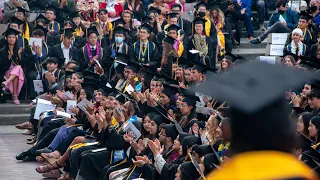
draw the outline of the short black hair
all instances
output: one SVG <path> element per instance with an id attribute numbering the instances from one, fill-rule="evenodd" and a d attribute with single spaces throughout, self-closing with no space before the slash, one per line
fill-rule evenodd
<path id="1" fill-rule="evenodd" d="M 276 8 L 280 8 L 281 6 L 285 7 L 286 5 L 286 0 L 277 0 L 276 4 Z"/>
<path id="2" fill-rule="evenodd" d="M 181 11 L 182 10 L 182 6 L 179 4 L 175 3 L 171 5 L 171 10 L 174 8 L 178 7 L 180 10 Z"/>
<path id="3" fill-rule="evenodd" d="M 45 34 L 43 30 L 39 29 L 35 29 L 32 33 L 33 36 L 38 36 L 42 37 L 46 35 Z"/>

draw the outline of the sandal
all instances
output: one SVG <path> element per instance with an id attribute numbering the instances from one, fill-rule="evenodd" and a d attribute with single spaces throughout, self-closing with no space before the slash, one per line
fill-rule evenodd
<path id="1" fill-rule="evenodd" d="M 52 170 L 52 171 L 42 174 L 42 176 L 46 178 L 55 179 L 60 178 L 62 173 L 61 172 L 60 170 Z"/>
<path id="2" fill-rule="evenodd" d="M 53 162 L 55 163 L 50 163 L 43 166 L 38 166 L 36 169 L 37 172 L 40 173 L 46 173 L 51 171 L 54 170 L 61 168 L 65 166 L 65 164 L 58 164 L 58 161 Z"/>
<path id="3" fill-rule="evenodd" d="M 67 171 L 62 177 L 58 178 L 58 180 L 72 180 L 73 179 Z"/>
<path id="4" fill-rule="evenodd" d="M 39 156 L 37 156 L 36 159 L 37 162 L 45 162 L 46 161 L 43 157 Z"/>
<path id="5" fill-rule="evenodd" d="M 18 95 L 12 95 L 13 100 L 13 104 L 19 105 L 20 103 L 19 98 L 18 100 Z M 15 100 L 14 101 L 14 99 L 15 99 Z"/>

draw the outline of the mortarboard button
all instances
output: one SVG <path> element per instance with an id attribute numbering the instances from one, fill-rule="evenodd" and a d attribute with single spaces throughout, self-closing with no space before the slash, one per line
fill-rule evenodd
<path id="1" fill-rule="evenodd" d="M 161 14 L 161 10 L 152 6 L 151 6 L 148 11 L 151 12 L 158 13 L 156 14 Z"/>

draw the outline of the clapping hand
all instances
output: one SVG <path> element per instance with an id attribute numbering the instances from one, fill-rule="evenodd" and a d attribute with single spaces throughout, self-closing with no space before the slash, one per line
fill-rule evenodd
<path id="1" fill-rule="evenodd" d="M 151 162 L 149 158 L 145 155 L 143 156 L 136 156 L 136 160 L 132 159 L 133 164 L 134 164 L 139 167 L 142 167 L 146 164 L 151 164 Z"/>
<path id="2" fill-rule="evenodd" d="M 154 140 L 156 141 L 149 140 L 148 142 L 148 146 L 153 153 L 154 157 L 155 156 L 162 153 L 164 150 L 164 146 L 161 146 L 161 145 L 158 139 Z"/>

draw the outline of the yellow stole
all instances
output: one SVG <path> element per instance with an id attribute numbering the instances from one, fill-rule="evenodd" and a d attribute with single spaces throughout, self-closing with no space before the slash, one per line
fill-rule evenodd
<path id="1" fill-rule="evenodd" d="M 211 22 L 209 18 L 207 17 L 204 18 L 208 21 L 205 22 L 205 30 L 206 36 L 210 36 L 211 26 Z"/>
<path id="2" fill-rule="evenodd" d="M 81 27 L 78 27 L 75 32 L 75 35 L 80 37 L 82 32 L 83 32 Z"/>
<path id="3" fill-rule="evenodd" d="M 129 83 L 127 81 L 126 84 L 124 88 L 123 93 L 126 93 L 126 89 L 129 85 Z M 137 83 L 139 81 L 138 78 L 139 77 L 135 77 L 134 79 Z"/>
<path id="4" fill-rule="evenodd" d="M 112 24 L 110 21 L 107 21 L 108 29 L 106 30 L 110 32 L 110 34 L 112 34 L 113 25 Z M 98 19 L 95 21 L 98 22 L 100 25 L 100 20 Z M 106 33 L 105 31 L 104 34 Z"/>
<path id="5" fill-rule="evenodd" d="M 25 30 L 22 34 L 22 38 L 26 38 L 29 42 L 30 40 L 30 32 L 28 23 L 26 21 L 25 26 Z"/>
<path id="6" fill-rule="evenodd" d="M 276 151 L 253 151 L 239 154 L 234 156 L 220 169 L 212 172 L 207 175 L 206 179 L 211 180 L 211 179 L 218 180 L 252 180 L 283 179 L 288 179 L 299 178 L 309 180 L 314 180 L 318 179 L 316 175 L 309 167 L 292 155 L 287 153 Z"/>

